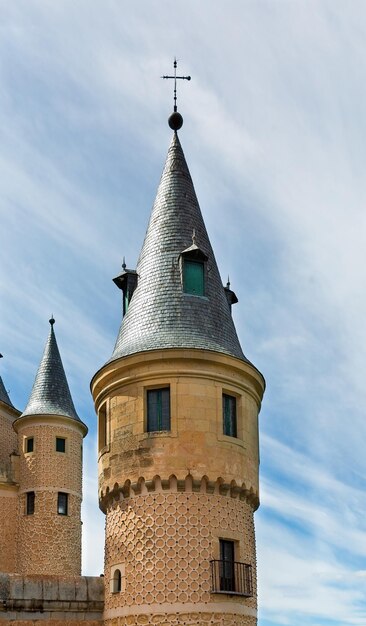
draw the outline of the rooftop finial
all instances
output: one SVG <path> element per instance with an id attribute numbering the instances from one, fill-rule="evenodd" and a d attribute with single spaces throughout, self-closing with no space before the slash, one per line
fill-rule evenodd
<path id="1" fill-rule="evenodd" d="M 177 76 L 177 61 L 174 57 L 174 75 L 163 75 L 162 78 L 165 79 L 174 79 L 174 113 L 170 116 L 168 121 L 170 128 L 176 131 L 182 127 L 183 123 L 183 119 L 181 115 L 177 110 L 177 79 L 187 80 L 190 81 L 192 76 Z"/>
<path id="2" fill-rule="evenodd" d="M 126 268 L 125 256 L 123 256 L 122 269 L 125 270 Z"/>
<path id="3" fill-rule="evenodd" d="M 228 274 L 227 284 L 226 286 L 229 290 L 230 286 L 230 279 Z"/>
<path id="4" fill-rule="evenodd" d="M 52 314 L 50 319 L 49 322 L 51 326 L 52 328 L 55 323 L 55 320 L 53 316 L 53 314 Z"/>

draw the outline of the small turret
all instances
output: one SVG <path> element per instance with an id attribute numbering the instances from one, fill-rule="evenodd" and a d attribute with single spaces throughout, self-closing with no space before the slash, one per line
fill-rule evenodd
<path id="1" fill-rule="evenodd" d="M 123 259 L 122 268 L 122 273 L 113 279 L 113 281 L 116 285 L 122 292 L 122 302 L 123 318 L 128 310 L 129 304 L 137 285 L 138 276 L 136 270 L 126 269 L 125 259 Z"/>
<path id="2" fill-rule="evenodd" d="M 228 276 L 228 280 L 226 285 L 224 289 L 225 290 L 225 294 L 231 311 L 232 305 L 238 303 L 238 299 L 235 293 L 235 292 L 230 289 L 230 280 Z"/>
<path id="3" fill-rule="evenodd" d="M 78 416 L 73 403 L 57 344 L 53 326 L 56 320 L 50 318 L 51 327 L 43 355 L 26 409 L 14 423 L 20 452 L 19 517 L 17 571 L 24 574 L 81 575 L 81 524 L 80 511 L 82 495 L 82 440 L 88 429 Z"/>

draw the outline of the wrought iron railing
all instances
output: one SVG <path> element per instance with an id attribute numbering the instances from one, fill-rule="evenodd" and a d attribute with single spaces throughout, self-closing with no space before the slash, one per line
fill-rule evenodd
<path id="1" fill-rule="evenodd" d="M 252 569 L 250 564 L 249 564 L 227 560 L 210 560 L 211 570 L 211 591 L 214 593 L 234 594 L 249 597 L 253 596 L 252 573 Z"/>

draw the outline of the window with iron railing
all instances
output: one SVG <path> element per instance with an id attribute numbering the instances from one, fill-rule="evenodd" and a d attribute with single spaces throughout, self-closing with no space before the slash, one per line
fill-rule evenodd
<path id="1" fill-rule="evenodd" d="M 252 569 L 250 564 L 228 560 L 220 559 L 222 560 L 213 560 L 210 562 L 211 568 L 211 593 L 218 593 L 233 594 L 248 597 L 253 596 L 252 573 Z"/>

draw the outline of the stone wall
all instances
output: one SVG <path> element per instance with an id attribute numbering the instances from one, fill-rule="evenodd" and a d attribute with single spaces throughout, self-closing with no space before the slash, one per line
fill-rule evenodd
<path id="1" fill-rule="evenodd" d="M 99 488 L 100 506 L 106 513 L 105 575 L 106 585 L 105 624 L 123 626 L 142 624 L 212 626 L 256 625 L 256 559 L 253 514 L 259 503 L 258 484 L 258 415 L 264 388 L 263 378 L 252 365 L 230 356 L 202 350 L 171 349 L 142 353 L 111 362 L 98 372 L 92 382 L 93 395 L 99 417 Z M 235 562 L 248 565 L 247 571 L 252 572 L 253 586 L 250 594 L 224 592 L 221 583 L 214 589 L 211 577 L 211 561 L 220 559 L 220 539 L 233 542 Z M 147 432 L 147 392 L 159 388 L 170 388 L 170 429 Z M 223 421 L 223 394 L 236 398 L 237 436 L 225 435 Z M 122 575 L 121 591 L 115 589 L 117 569 Z"/>
<path id="2" fill-rule="evenodd" d="M 115 488 L 116 482 L 121 488 L 125 481 L 137 482 L 143 476 L 147 482 L 157 475 L 166 480 L 172 473 L 179 479 L 184 479 L 188 472 L 198 481 L 205 473 L 212 481 L 219 477 L 226 483 L 233 481 L 249 490 L 258 503 L 258 466 L 259 460 L 258 437 L 258 417 L 263 389 L 263 380 L 255 368 L 249 364 L 229 356 L 197 350 L 167 350 L 133 356 L 109 364 L 98 373 L 93 383 L 93 392 L 97 411 L 105 404 L 107 421 L 107 441 L 99 456 L 99 495 L 103 509 L 103 495 Z M 158 387 L 170 387 L 171 427 L 169 431 L 155 432 L 146 432 L 146 391 Z M 230 394 L 237 399 L 237 438 L 223 435 L 222 394 Z"/>
<path id="3" fill-rule="evenodd" d="M 26 499 L 25 492 L 19 498 L 19 524 L 18 537 L 17 566 L 15 571 L 26 574 L 44 574 L 49 571 L 54 575 L 63 575 L 67 576 L 80 575 L 81 567 L 81 526 L 80 517 L 81 499 L 79 495 L 69 494 L 68 507 L 68 515 L 57 515 L 57 490 L 43 491 L 36 491 L 35 511 L 33 515 L 25 515 Z"/>
<path id="4" fill-rule="evenodd" d="M 25 576 L 0 574 L 0 626 L 7 626 L 11 624 L 22 626 L 40 625 L 45 626 L 61 626 L 78 624 L 82 622 L 84 626 L 97 626 L 103 623 L 102 615 L 104 600 L 104 587 L 103 578 L 85 577 Z"/>
<path id="5" fill-rule="evenodd" d="M 20 478 L 18 510 L 18 550 L 16 571 L 22 574 L 57 575 L 76 576 L 81 574 L 81 520 L 80 516 L 82 492 L 82 432 L 78 424 L 65 418 L 37 416 L 21 418 L 17 424 L 20 455 Z M 57 502 L 59 492 L 66 493 L 68 498 L 68 515 L 58 515 Z M 26 501 L 28 491 L 33 491 L 35 495 L 34 514 L 27 514 Z M 56 447 L 56 437 L 66 438 L 66 452 L 57 452 Z M 33 452 L 27 452 L 26 442 L 28 437 L 33 437 Z"/>
<path id="6" fill-rule="evenodd" d="M 16 553 L 17 531 L 17 508 L 18 504 L 17 491 L 17 486 L 6 484 L 0 484 L 0 572 L 12 572 L 16 571 Z"/>
<path id="7" fill-rule="evenodd" d="M 197 626 L 212 624 L 230 626 L 247 624 L 253 626 L 256 622 L 256 566 L 253 509 L 247 502 L 232 494 L 220 495 L 218 485 L 216 493 L 166 491 L 148 492 L 110 504 L 107 515 L 105 567 L 106 594 L 105 607 L 105 624 L 124 626 L 138 624 L 190 624 Z M 235 595 L 212 593 L 210 561 L 219 558 L 219 538 L 233 540 L 235 544 L 235 560 L 252 565 L 253 596 L 248 598 Z M 114 594 L 110 579 L 116 565 L 123 571 L 122 591 Z"/>

